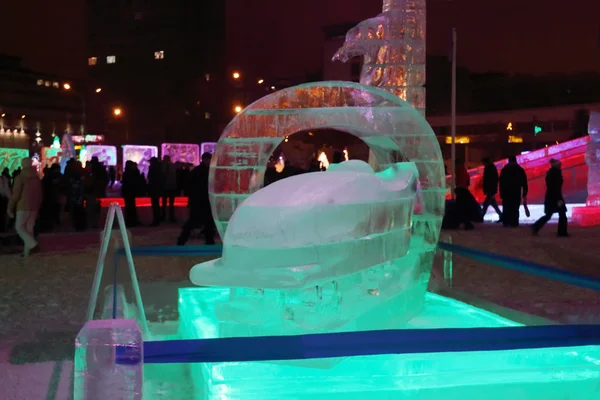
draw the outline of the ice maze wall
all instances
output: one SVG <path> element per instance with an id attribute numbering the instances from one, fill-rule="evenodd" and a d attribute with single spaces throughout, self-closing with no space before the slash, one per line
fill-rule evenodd
<path id="1" fill-rule="evenodd" d="M 411 252 L 421 267 L 416 271 L 427 283 L 443 217 L 446 191 L 443 160 L 437 138 L 426 121 L 415 108 L 387 91 L 372 87 L 348 82 L 319 82 L 292 87 L 271 94 L 248 106 L 228 125 L 218 142 L 212 160 L 210 172 L 209 191 L 213 215 L 220 235 L 224 237 L 228 222 L 235 210 L 243 200 L 263 186 L 264 175 L 269 157 L 285 137 L 304 130 L 329 128 L 348 132 L 360 138 L 367 143 L 373 152 L 381 169 L 388 168 L 392 163 L 409 160 L 415 163 L 419 171 L 420 189 L 417 195 L 418 207 L 413 219 L 411 245 Z"/>

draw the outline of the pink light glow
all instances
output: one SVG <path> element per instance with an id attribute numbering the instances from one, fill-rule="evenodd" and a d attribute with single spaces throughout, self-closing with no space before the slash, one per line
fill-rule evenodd
<path id="1" fill-rule="evenodd" d="M 196 144 L 174 143 L 163 143 L 161 146 L 161 155 L 164 160 L 165 155 L 171 157 L 171 162 L 175 163 L 178 162 L 187 164 L 198 165 L 200 164 L 200 146 Z"/>
<path id="2" fill-rule="evenodd" d="M 600 207 L 586 206 L 580 207 L 574 207 L 572 211 L 572 221 L 579 224 L 580 226 L 587 227 L 596 226 L 600 226 Z"/>

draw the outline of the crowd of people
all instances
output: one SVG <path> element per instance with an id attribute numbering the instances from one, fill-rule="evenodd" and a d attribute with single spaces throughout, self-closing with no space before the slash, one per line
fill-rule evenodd
<path id="1" fill-rule="evenodd" d="M 94 157 L 84 167 L 80 161 L 72 159 L 67 162 L 63 174 L 58 164 L 44 168 L 42 179 L 32 165 L 31 159 L 26 158 L 21 161 L 21 166 L 11 174 L 5 168 L 0 175 L 0 233 L 13 227 L 24 245 L 24 256 L 37 252 L 39 247 L 36 237 L 39 232 L 52 232 L 61 222 L 62 211 L 70 213 L 74 231 L 83 231 L 89 228 L 99 228 L 101 215 L 101 199 L 107 197 L 107 188 L 112 188 L 119 175 L 113 166 L 108 168 Z M 120 182 L 121 194 L 125 203 L 124 217 L 128 227 L 140 226 L 136 201 L 138 197 L 150 196 L 152 209 L 152 226 L 158 226 L 164 222 L 175 222 L 175 198 L 181 195 L 188 196 L 189 216 L 177 240 L 177 245 L 185 245 L 194 229 L 202 228 L 206 244 L 214 244 L 216 231 L 211 210 L 208 192 L 209 168 L 212 154 L 205 153 L 199 166 L 192 169 L 185 165 L 173 163 L 167 155 L 161 160 L 155 157 L 150 160 L 147 176 L 142 173 L 135 162 L 127 161 Z M 519 209 L 523 205 L 527 213 L 528 184 L 526 173 L 513 155 L 499 173 L 495 165 L 488 159 L 484 159 L 483 190 L 485 198 L 481 207 L 469 190 L 470 179 L 466 166 L 461 160 L 457 160 L 455 193 L 456 197 L 454 202 L 449 203 L 444 223 L 446 227 L 474 229 L 473 221 L 482 221 L 490 205 L 498 215 L 498 222 L 507 227 L 519 227 Z M 562 192 L 563 180 L 560 161 L 552 159 L 546 177 L 545 214 L 531 226 L 532 234 L 537 234 L 551 218 L 554 213 L 559 214 L 558 236 L 568 237 L 566 207 Z M 276 159 L 271 161 L 265 173 L 265 185 L 292 175 L 323 170 L 316 159 L 306 168 L 295 167 L 286 162 L 284 170 L 277 173 L 275 167 Z M 335 152 L 333 163 L 343 162 L 343 153 Z M 502 211 L 496 201 L 498 193 L 502 203 Z"/>
<path id="2" fill-rule="evenodd" d="M 462 226 L 467 230 L 474 229 L 473 221 L 482 221 L 491 205 L 498 215 L 497 223 L 502 223 L 504 227 L 519 227 L 520 207 L 524 207 L 526 214 L 529 213 L 527 202 L 528 189 L 528 179 L 524 168 L 519 165 L 515 156 L 510 156 L 506 164 L 499 173 L 494 163 L 488 158 L 483 159 L 484 169 L 482 187 L 485 198 L 481 208 L 469 190 L 470 178 L 466 166 L 462 160 L 457 160 L 456 165 L 455 190 L 456 199 L 453 208 L 451 207 L 455 228 Z M 563 180 L 560 160 L 551 159 L 549 168 L 545 176 L 546 189 L 544 205 L 544 215 L 531 226 L 532 232 L 535 236 L 551 218 L 555 212 L 559 215 L 557 236 L 562 237 L 569 237 L 567 227 L 567 210 L 562 192 Z M 497 203 L 496 198 L 498 194 L 502 202 L 502 211 Z"/>
<path id="3" fill-rule="evenodd" d="M 29 158 L 21 159 L 21 166 L 12 173 L 6 168 L 0 176 L 0 233 L 14 229 L 24 247 L 23 255 L 27 256 L 40 250 L 36 238 L 39 233 L 52 232 L 63 222 L 61 216 L 64 211 L 71 215 L 72 229 L 79 232 L 100 227 L 101 219 L 101 199 L 107 197 L 107 189 L 114 187 L 118 174 L 114 167 L 107 167 L 94 157 L 85 166 L 79 161 L 72 159 L 67 162 L 63 173 L 57 163 L 43 169 L 42 179 Z M 153 215 L 152 226 L 157 226 L 166 221 L 175 222 L 175 197 L 182 195 L 189 196 L 190 217 L 184 226 L 177 244 L 185 244 L 193 229 L 203 227 L 206 244 L 214 243 L 215 231 L 208 198 L 208 174 L 211 155 L 206 152 L 202 157 L 202 164 L 192 170 L 186 165 L 172 163 L 168 156 L 159 161 L 156 157 L 151 160 L 147 178 L 140 172 L 135 162 L 128 161 L 120 181 L 121 195 L 125 202 L 125 219 L 128 227 L 140 226 L 136 198 L 147 196 L 151 198 Z"/>

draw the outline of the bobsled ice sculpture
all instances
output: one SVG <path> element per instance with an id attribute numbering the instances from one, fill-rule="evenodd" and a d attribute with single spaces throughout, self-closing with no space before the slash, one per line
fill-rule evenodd
<path id="1" fill-rule="evenodd" d="M 361 161 L 347 161 L 328 171 L 303 174 L 279 181 L 254 193 L 239 206 L 230 220 L 224 239 L 223 257 L 195 266 L 190 273 L 191 281 L 196 285 L 278 289 L 301 288 L 341 277 L 406 255 L 409 246 L 410 225 L 416 190 L 417 172 L 414 163 L 399 163 L 377 175 L 368 164 Z"/>
<path id="2" fill-rule="evenodd" d="M 415 108 L 387 91 L 350 82 L 319 82 L 287 88 L 264 97 L 246 108 L 228 125 L 218 142 L 211 162 L 209 192 L 215 223 L 224 242 L 223 260 L 194 267 L 191 280 L 201 286 L 221 286 L 229 288 L 228 301 L 215 301 L 214 310 L 219 320 L 219 336 L 247 336 L 354 330 L 386 329 L 399 326 L 422 309 L 443 215 L 446 190 L 442 156 L 435 133 Z M 301 130 L 338 129 L 360 137 L 371 148 L 377 167 L 376 173 L 365 163 L 354 161 L 332 166 L 329 171 L 288 178 L 262 189 L 265 167 L 275 148 L 288 136 Z M 415 190 L 419 205 L 414 212 Z"/>
<path id="3" fill-rule="evenodd" d="M 228 303 L 217 305 L 216 312 L 222 321 L 242 322 L 256 325 L 255 333 L 269 334 L 338 327 L 375 306 L 396 296 L 411 283 L 414 260 L 407 260 L 406 265 L 400 266 L 409 249 L 411 222 L 417 185 L 418 172 L 414 163 L 398 163 L 377 174 L 366 162 L 348 161 L 331 167 L 327 172 L 308 173 L 281 180 L 253 194 L 239 206 L 230 220 L 224 239 L 223 257 L 195 266 L 190 273 L 191 280 L 195 285 L 247 288 L 233 291 Z M 343 292 L 345 304 L 340 303 Z"/>

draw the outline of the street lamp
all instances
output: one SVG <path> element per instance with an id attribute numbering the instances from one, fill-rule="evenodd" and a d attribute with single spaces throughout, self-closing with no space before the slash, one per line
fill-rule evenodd
<path id="1" fill-rule="evenodd" d="M 263 79 L 259 79 L 258 82 L 258 84 L 263 84 L 264 82 L 264 80 Z"/>
<path id="2" fill-rule="evenodd" d="M 96 88 L 95 92 L 98 93 L 100 93 L 102 90 L 102 88 Z"/>
<path id="3" fill-rule="evenodd" d="M 114 108 L 113 111 L 114 116 L 119 117 L 122 113 L 122 109 L 120 108 Z"/>
<path id="4" fill-rule="evenodd" d="M 235 114 L 236 113 L 240 113 L 242 111 L 242 107 L 238 105 L 234 107 Z"/>
<path id="5" fill-rule="evenodd" d="M 65 83 L 64 82 L 63 87 L 65 90 L 69 90 L 71 89 L 71 85 L 69 83 Z"/>
<path id="6" fill-rule="evenodd" d="M 232 75 L 235 80 L 239 79 L 241 76 L 239 72 L 235 71 Z"/>

